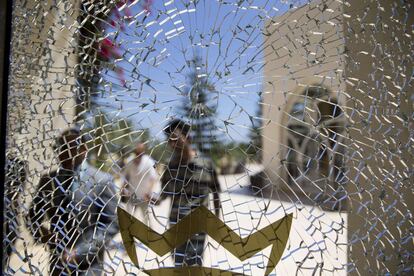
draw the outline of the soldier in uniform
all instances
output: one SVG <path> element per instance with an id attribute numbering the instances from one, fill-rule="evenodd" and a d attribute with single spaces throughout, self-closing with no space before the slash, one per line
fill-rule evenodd
<path id="1" fill-rule="evenodd" d="M 200 206 L 208 206 L 209 198 L 209 194 L 213 193 L 215 213 L 218 217 L 221 206 L 219 195 L 220 188 L 216 172 L 212 162 L 209 158 L 203 155 L 192 148 L 190 137 L 191 126 L 180 120 L 173 120 L 163 129 L 168 138 L 168 144 L 173 152 L 172 156 L 162 177 L 162 198 L 170 197 L 172 201 L 172 205 L 169 219 L 170 225 L 174 225 L 190 213 L 194 209 Z M 202 266 L 202 256 L 206 234 L 200 233 L 182 245 L 176 248 L 174 254 L 175 267 L 198 265 Z"/>

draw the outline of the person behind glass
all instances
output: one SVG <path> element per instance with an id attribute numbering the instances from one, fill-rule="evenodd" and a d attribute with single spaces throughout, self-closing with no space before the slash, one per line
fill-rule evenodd
<path id="1" fill-rule="evenodd" d="M 6 170 L 4 190 L 4 219 L 3 228 L 4 232 L 3 237 L 3 264 L 4 274 L 6 274 L 10 256 L 14 249 L 16 240 L 21 238 L 19 235 L 19 225 L 18 221 L 19 207 L 18 196 L 23 191 L 27 174 L 27 162 L 11 154 L 7 154 L 6 159 Z"/>
<path id="2" fill-rule="evenodd" d="M 155 162 L 149 155 L 145 154 L 146 146 L 142 143 L 138 143 L 135 149 L 135 153 L 136 157 L 130 162 L 126 166 L 123 172 L 125 181 L 121 193 L 123 199 L 126 203 L 126 207 L 128 212 L 134 215 L 138 211 L 143 217 L 146 224 L 149 225 L 149 220 L 147 214 L 148 204 L 152 198 L 153 187 L 159 182 L 159 178 L 155 168 Z"/>
<path id="3" fill-rule="evenodd" d="M 172 201 L 169 220 L 170 225 L 174 225 L 190 213 L 194 209 L 200 206 L 204 206 L 208 207 L 209 199 L 209 194 L 213 192 L 215 214 L 219 216 L 221 205 L 219 196 L 220 188 L 216 173 L 212 161 L 208 158 L 203 156 L 192 148 L 190 137 L 189 138 L 191 126 L 182 121 L 177 119 L 169 123 L 164 129 L 164 131 L 168 138 L 168 145 L 174 151 L 161 180 L 162 184 L 162 189 L 161 200 L 169 196 Z M 178 246 L 175 250 L 173 256 L 176 267 L 197 265 L 202 267 L 202 257 L 206 235 L 205 233 L 199 233 L 182 245 Z"/>
<path id="4" fill-rule="evenodd" d="M 59 168 L 41 177 L 37 190 L 29 210 L 29 220 L 28 225 L 36 241 L 47 244 L 50 251 L 50 275 L 102 275 L 104 250 L 105 245 L 118 231 L 115 213 L 118 202 L 112 178 L 107 174 L 100 173 L 95 169 L 91 169 L 85 162 L 87 151 L 85 140 L 78 129 L 70 129 L 63 132 L 56 142 L 58 152 Z M 50 224 L 48 228 L 44 223 Z"/>

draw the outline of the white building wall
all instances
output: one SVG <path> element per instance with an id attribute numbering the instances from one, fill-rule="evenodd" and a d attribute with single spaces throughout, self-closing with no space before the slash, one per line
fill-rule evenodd
<path id="1" fill-rule="evenodd" d="M 263 159 L 264 165 L 273 185 L 283 189 L 290 190 L 286 183 L 286 174 L 280 162 L 285 158 L 282 147 L 286 147 L 283 129 L 287 129 L 288 113 L 293 104 L 310 85 L 321 86 L 328 89 L 333 98 L 341 104 L 344 100 L 345 85 L 343 76 L 344 68 L 344 40 L 342 18 L 342 6 L 341 1 L 329 0 L 327 1 L 317 1 L 288 12 L 281 16 L 269 21 L 264 31 L 265 35 L 265 45 L 264 52 L 265 56 L 263 110 L 264 125 L 263 136 Z"/>
<path id="2" fill-rule="evenodd" d="M 19 209 L 20 235 L 15 245 L 19 254 L 13 253 L 10 260 L 10 267 L 17 269 L 21 268 L 33 274 L 39 273 L 35 267 L 42 269 L 42 275 L 47 275 L 49 258 L 46 249 L 42 246 L 33 246 L 33 241 L 26 227 L 24 218 L 27 214 L 32 195 L 36 188 L 40 175 L 46 172 L 56 164 L 56 156 L 52 148 L 53 142 L 60 132 L 73 124 L 75 116 L 75 67 L 77 63 L 77 19 L 80 2 L 76 0 L 63 1 L 51 0 L 40 0 L 32 1 L 18 0 L 13 2 L 12 38 L 9 89 L 7 137 L 7 150 L 27 162 L 28 168 L 28 174 L 23 193 L 19 197 L 21 209 Z M 32 255 L 31 260 L 22 260 L 25 254 Z"/>
<path id="3" fill-rule="evenodd" d="M 18 155 L 29 162 L 29 184 L 34 184 L 43 170 L 50 168 L 54 155 L 51 147 L 55 137 L 64 129 L 73 124 L 75 113 L 75 67 L 77 63 L 76 47 L 77 15 L 78 8 L 72 8 L 80 4 L 78 0 L 67 1 L 20 1 L 14 1 L 13 13 L 11 66 L 8 113 L 8 148 L 15 147 L 21 150 Z"/>
<path id="4" fill-rule="evenodd" d="M 412 227 L 413 193 L 409 181 L 412 177 L 412 130 L 412 121 L 407 114 L 413 114 L 412 96 L 413 82 L 409 81 L 412 71 L 413 36 L 411 27 L 414 23 L 414 6 L 407 3 L 383 0 L 369 1 L 316 1 L 289 12 L 268 23 L 265 53 L 265 88 L 263 113 L 266 120 L 263 134 L 264 148 L 264 164 L 273 184 L 282 189 L 286 187 L 286 177 L 281 169 L 282 130 L 285 126 L 286 109 L 294 98 L 309 84 L 325 85 L 338 100 L 346 115 L 346 190 L 348 221 L 346 225 L 348 234 L 348 261 L 350 274 L 363 275 L 395 275 L 408 272 L 412 259 L 413 245 L 410 231 Z M 308 63 L 316 57 L 319 63 Z"/>

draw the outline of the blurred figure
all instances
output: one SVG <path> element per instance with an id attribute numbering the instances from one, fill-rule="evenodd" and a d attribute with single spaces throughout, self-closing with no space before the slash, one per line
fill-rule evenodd
<path id="1" fill-rule="evenodd" d="M 124 202 L 126 202 L 126 208 L 128 212 L 134 215 L 138 211 L 142 215 L 146 224 L 149 225 L 149 220 L 147 212 L 148 208 L 148 204 L 152 198 L 152 193 L 155 186 L 159 181 L 159 177 L 155 167 L 155 162 L 149 155 L 145 154 L 146 147 L 143 143 L 139 143 L 136 147 L 135 152 L 136 157 L 130 162 L 126 166 L 123 173 L 124 173 L 125 182 L 122 188 L 121 194 Z"/>
<path id="2" fill-rule="evenodd" d="M 118 202 L 112 177 L 108 174 L 100 172 L 90 166 L 85 162 L 87 151 L 85 140 L 78 129 L 69 129 L 62 134 L 57 141 L 57 146 L 59 162 L 59 168 L 41 177 L 38 187 L 29 211 L 29 227 L 36 241 L 47 244 L 51 253 L 50 268 L 50 275 L 103 275 L 103 261 L 105 245 L 118 231 L 117 221 L 115 213 Z M 47 227 L 44 223 L 51 225 Z"/>
<path id="3" fill-rule="evenodd" d="M 165 127 L 164 131 L 168 138 L 168 144 L 174 152 L 162 177 L 162 185 L 163 183 L 162 195 L 171 197 L 172 203 L 170 214 L 170 224 L 176 224 L 194 209 L 200 206 L 208 206 L 209 194 L 213 192 L 215 214 L 219 216 L 221 205 L 219 196 L 220 188 L 217 176 L 212 161 L 208 158 L 203 156 L 192 148 L 191 141 L 189 137 L 191 126 L 180 120 L 174 120 Z M 175 249 L 174 258 L 176 267 L 197 265 L 202 267 L 202 257 L 206 234 L 200 233 L 192 238 L 183 245 Z"/>
<path id="4" fill-rule="evenodd" d="M 23 190 L 24 184 L 26 180 L 26 176 L 27 166 L 26 162 L 12 155 L 7 155 L 6 160 L 6 171 L 4 190 L 5 188 L 4 201 L 4 220 L 3 227 L 4 231 L 3 240 L 3 259 L 4 271 L 6 275 L 10 255 L 13 251 L 14 244 L 19 236 L 18 232 L 18 196 Z"/>

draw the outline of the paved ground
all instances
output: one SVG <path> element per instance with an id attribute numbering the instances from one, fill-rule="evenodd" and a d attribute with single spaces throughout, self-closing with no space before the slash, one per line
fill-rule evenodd
<path id="1" fill-rule="evenodd" d="M 294 217 L 289 241 L 282 258 L 276 269 L 276 275 L 311 275 L 315 274 L 330 275 L 346 275 L 344 268 L 347 254 L 346 240 L 347 234 L 345 229 L 347 218 L 345 213 L 323 211 L 318 208 L 306 205 L 291 204 L 292 200 L 275 193 L 271 195 L 255 196 L 249 187 L 249 179 L 246 174 L 220 176 L 220 181 L 224 192 L 221 196 L 224 211 L 221 218 L 233 229 L 238 229 L 238 233 L 243 237 L 264 227 L 281 218 L 286 214 L 293 213 Z M 204 265 L 256 276 L 264 274 L 263 267 L 270 252 L 270 246 L 247 261 L 241 262 L 214 241 L 208 238 L 204 255 Z M 13 275 L 47 275 L 48 255 L 43 246 L 33 246 L 33 242 L 27 232 L 23 229 L 25 240 L 17 243 L 18 253 L 13 254 L 10 264 L 10 268 L 17 272 Z M 140 270 L 132 265 L 122 246 L 120 235 L 117 235 L 106 255 L 106 267 L 108 275 L 126 275 L 130 273 L 144 275 Z M 157 256 L 144 246 L 137 243 L 139 263 L 146 269 L 153 269 L 162 266 L 172 266 L 172 260 L 170 256 Z M 161 233 L 165 231 L 165 226 L 169 210 L 170 201 L 166 200 L 158 206 L 153 209 L 157 216 L 150 215 L 151 227 Z M 25 249 L 31 255 L 30 264 L 22 261 Z M 261 168 L 251 167 L 252 172 Z"/>

